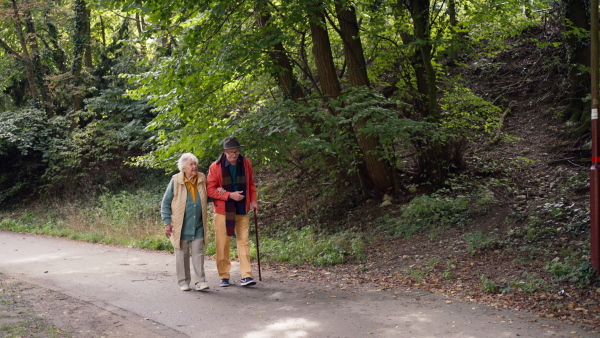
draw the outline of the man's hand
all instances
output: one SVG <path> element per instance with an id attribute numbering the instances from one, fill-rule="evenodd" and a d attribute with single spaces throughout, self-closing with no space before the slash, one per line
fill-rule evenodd
<path id="1" fill-rule="evenodd" d="M 251 202 L 250 205 L 250 209 L 253 210 L 253 211 L 257 216 L 258 212 L 258 202 Z"/>
<path id="2" fill-rule="evenodd" d="M 231 200 L 240 201 L 242 200 L 246 197 L 240 193 L 244 192 L 242 191 L 235 191 L 237 192 L 232 192 L 229 194 L 229 198 L 233 199 Z"/>
<path id="3" fill-rule="evenodd" d="M 173 228 L 171 224 L 165 224 L 165 233 L 167 237 L 170 237 L 172 233 L 172 230 Z"/>
<path id="4" fill-rule="evenodd" d="M 217 190 L 219 196 L 223 195 L 226 191 L 224 188 L 220 187 L 218 187 Z"/>

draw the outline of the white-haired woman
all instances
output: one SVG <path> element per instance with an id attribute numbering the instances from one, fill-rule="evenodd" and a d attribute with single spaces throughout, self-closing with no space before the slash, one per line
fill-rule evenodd
<path id="1" fill-rule="evenodd" d="M 199 291 L 209 289 L 205 276 L 204 265 L 204 234 L 206 233 L 207 213 L 206 175 L 198 171 L 198 158 L 190 153 L 185 153 L 178 159 L 178 167 L 180 172 L 174 175 L 169 183 L 162 200 L 161 209 L 161 214 L 165 227 L 166 234 L 170 239 L 175 251 L 177 281 L 182 291 L 189 291 L 191 282 L 190 267 L 190 248 L 191 250 L 191 259 L 196 276 L 195 289 Z"/>

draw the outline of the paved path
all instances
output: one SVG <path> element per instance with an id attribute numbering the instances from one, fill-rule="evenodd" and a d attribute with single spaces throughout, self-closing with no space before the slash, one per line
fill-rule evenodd
<path id="1" fill-rule="evenodd" d="M 353 291 L 332 289 L 284 279 L 262 270 L 263 281 L 252 287 L 232 286 L 220 289 L 214 260 L 207 260 L 206 267 L 210 290 L 203 292 L 181 292 L 176 284 L 174 272 L 174 258 L 172 254 L 140 250 L 0 231 L 0 272 L 27 282 L 56 291 L 102 309 L 121 319 L 144 324 L 145 329 L 159 337 L 342 337 L 592 337 L 599 337 L 585 332 L 581 328 L 534 316 L 527 313 L 497 309 L 472 303 L 452 301 L 434 294 L 406 289 L 392 291 Z M 232 280 L 239 280 L 238 267 L 235 263 L 232 270 Z"/>

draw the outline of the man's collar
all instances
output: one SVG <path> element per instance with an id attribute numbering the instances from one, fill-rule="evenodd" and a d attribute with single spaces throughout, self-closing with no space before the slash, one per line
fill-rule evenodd
<path id="1" fill-rule="evenodd" d="M 240 155 L 236 161 L 236 165 L 235 163 L 236 166 L 239 162 L 240 164 L 242 160 L 242 156 Z M 230 167 L 228 166 L 233 165 L 228 161 L 226 159 L 225 163 L 225 167 Z"/>

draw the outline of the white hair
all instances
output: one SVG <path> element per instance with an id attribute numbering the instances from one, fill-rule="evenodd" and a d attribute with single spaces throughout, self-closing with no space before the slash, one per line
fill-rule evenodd
<path id="1" fill-rule="evenodd" d="M 180 171 L 183 171 L 184 167 L 187 165 L 190 160 L 198 164 L 198 158 L 194 155 L 191 153 L 183 153 L 179 159 L 178 158 L 177 164 Z"/>

